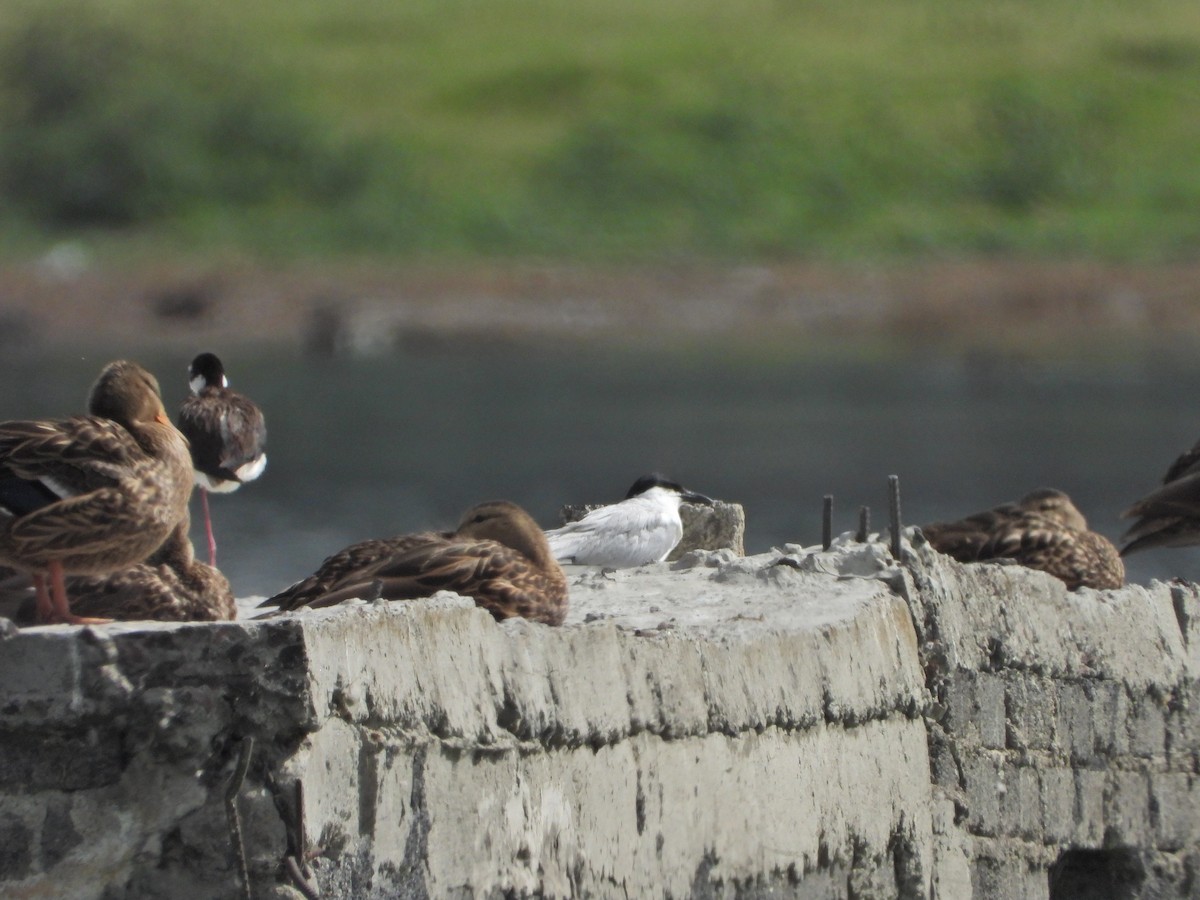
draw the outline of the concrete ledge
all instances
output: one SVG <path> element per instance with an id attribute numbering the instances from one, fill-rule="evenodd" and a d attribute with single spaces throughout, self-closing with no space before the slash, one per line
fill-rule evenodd
<path id="1" fill-rule="evenodd" d="M 240 895 L 240 870 L 226 797 L 238 752 L 252 737 L 253 753 L 235 804 L 254 896 L 293 897 L 284 860 L 318 850 L 310 875 L 326 897 L 1049 897 L 1052 871 L 1058 896 L 1083 896 L 1092 871 L 1133 884 L 1129 898 L 1183 891 L 1200 858 L 1196 761 L 1200 756 L 1195 634 L 1200 604 L 1193 588 L 1163 586 L 1071 594 L 1053 579 L 1012 566 L 964 567 L 917 545 L 898 566 L 881 543 L 855 544 L 844 535 L 827 554 L 793 547 L 747 559 L 728 551 L 688 553 L 680 562 L 609 573 L 574 567 L 569 624 L 558 629 L 516 621 L 500 624 L 453 594 L 411 604 L 362 603 L 259 622 L 31 628 L 0 642 L 0 891 L 7 896 L 222 897 Z"/>

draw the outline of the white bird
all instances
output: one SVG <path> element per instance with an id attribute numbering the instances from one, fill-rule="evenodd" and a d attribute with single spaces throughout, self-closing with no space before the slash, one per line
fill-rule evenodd
<path id="1" fill-rule="evenodd" d="M 682 538 L 683 527 L 679 512 L 681 501 L 710 505 L 714 502 L 710 497 L 687 490 L 658 473 L 638 478 L 621 502 L 596 508 L 577 521 L 546 532 L 554 556 L 560 562 L 616 568 L 634 567 L 664 560 Z"/>

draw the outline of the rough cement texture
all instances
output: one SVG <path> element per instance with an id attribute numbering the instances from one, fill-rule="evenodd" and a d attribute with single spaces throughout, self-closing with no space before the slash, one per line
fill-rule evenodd
<path id="1" fill-rule="evenodd" d="M 956 883 L 940 894 L 963 897 L 967 878 L 975 897 L 1082 898 L 1200 897 L 1200 692 L 1196 689 L 1200 658 L 1197 586 L 1190 585 L 1130 586 L 1118 591 L 1067 590 L 1057 579 L 1013 565 L 961 566 L 921 545 L 906 572 L 904 589 L 912 609 L 936 714 L 928 720 L 935 802 L 942 806 L 937 873 L 953 872 Z"/>
<path id="2" fill-rule="evenodd" d="M 679 562 L 610 573 L 570 566 L 572 613 L 562 629 L 492 618 L 453 594 L 411 604 L 361 603 L 258 622 L 31 628 L 0 640 L 0 895 L 7 897 L 243 897 L 237 835 L 254 897 L 297 897 L 304 877 L 325 897 L 1073 898 L 1198 896 L 1200 701 L 1194 688 L 1200 603 L 1194 589 L 1163 585 L 1071 594 L 1051 578 L 1013 566 L 962 566 L 932 552 L 915 533 L 898 565 L 882 543 L 856 544 L 843 536 L 825 553 L 793 547 L 745 559 L 726 551 L 690 553 Z M 249 752 L 244 782 L 229 788 L 240 750 Z"/>

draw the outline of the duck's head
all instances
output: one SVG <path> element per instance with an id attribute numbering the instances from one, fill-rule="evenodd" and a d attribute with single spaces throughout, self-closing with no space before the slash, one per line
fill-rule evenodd
<path id="1" fill-rule="evenodd" d="M 228 387 L 228 381 L 221 361 L 214 353 L 206 352 L 198 355 L 191 362 L 188 372 L 189 386 L 192 392 L 198 394 L 205 388 L 210 386 L 221 387 Z"/>
<path id="2" fill-rule="evenodd" d="M 543 531 L 526 511 L 516 504 L 506 500 L 496 500 L 479 504 L 467 510 L 463 515 L 455 533 L 456 537 L 478 540 L 493 540 L 520 552 L 534 561 L 541 562 L 553 559 Z"/>
<path id="3" fill-rule="evenodd" d="M 119 360 L 106 365 L 91 390 L 88 405 L 89 412 L 93 415 L 114 420 L 126 426 L 156 421 L 162 424 L 170 424 L 163 405 L 159 384 L 155 377 L 139 364 L 124 360 Z"/>
<path id="4" fill-rule="evenodd" d="M 1069 528 L 1082 531 L 1087 530 L 1086 519 L 1065 492 L 1051 488 L 1041 488 L 1024 495 L 1017 504 L 1023 509 Z"/>
<path id="5" fill-rule="evenodd" d="M 641 477 L 631 486 L 624 499 L 629 499 L 657 490 L 662 493 L 677 495 L 683 501 L 711 506 L 715 501 L 708 496 L 691 491 L 683 487 L 678 483 L 659 473 L 653 473 Z"/>

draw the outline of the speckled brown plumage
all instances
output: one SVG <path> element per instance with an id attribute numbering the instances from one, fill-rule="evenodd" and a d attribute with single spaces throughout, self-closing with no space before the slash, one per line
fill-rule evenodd
<path id="1" fill-rule="evenodd" d="M 394 600 L 417 599 L 446 589 L 472 598 L 498 620 L 518 616 L 552 625 L 562 624 L 567 608 L 567 582 L 561 568 L 553 558 L 543 532 L 523 509 L 507 501 L 490 501 L 466 511 L 455 533 L 421 533 L 383 541 L 363 542 L 330 557 L 315 574 L 271 598 L 264 605 L 278 605 L 281 611 L 330 606 L 349 598 L 371 596 Z"/>
<path id="2" fill-rule="evenodd" d="M 104 617 L 120 621 L 223 621 L 235 619 L 237 612 L 235 599 L 227 578 L 216 569 L 196 559 L 188 533 L 190 523 L 185 519 L 176 528 L 159 549 L 143 562 L 104 576 L 71 576 L 66 582 L 74 612 L 79 615 Z M 0 610 L 21 625 L 35 624 L 32 592 L 27 584 L 4 578 L 5 573 L 0 572 Z"/>
<path id="3" fill-rule="evenodd" d="M 922 526 L 921 530 L 934 548 L 962 562 L 976 562 L 1006 558 L 1015 560 L 1025 566 L 1047 572 L 1063 581 L 1071 589 L 1083 586 L 1101 589 L 1120 587 L 1124 582 L 1124 566 L 1114 546 L 1107 538 L 1088 529 L 1086 520 L 1065 493 L 1052 489 L 1039 489 L 1012 503 L 1007 503 L 953 522 L 940 522 Z"/>
<path id="4" fill-rule="evenodd" d="M 46 621 L 79 622 L 67 605 L 63 574 L 103 575 L 142 561 L 158 548 L 186 514 L 194 477 L 185 439 L 165 416 L 157 380 L 138 364 L 120 360 L 105 366 L 89 397 L 89 416 L 58 420 L 0 422 L 0 562 L 33 576 L 39 599 L 39 615 Z"/>
<path id="5" fill-rule="evenodd" d="M 364 573 L 394 555 L 415 547 L 451 539 L 454 533 L 428 533 L 401 535 L 389 538 L 369 539 L 351 545 L 327 557 L 313 574 L 297 582 L 259 604 L 259 608 L 276 607 L 281 611 L 289 611 L 309 605 L 315 600 L 348 585 L 360 583 Z"/>
<path id="6" fill-rule="evenodd" d="M 1164 477 L 1162 486 L 1133 504 L 1121 514 L 1122 518 L 1131 518 L 1136 520 L 1122 537 L 1121 555 L 1126 555 L 1150 548 L 1188 546 L 1200 543 L 1200 442 L 1174 460 Z"/>

